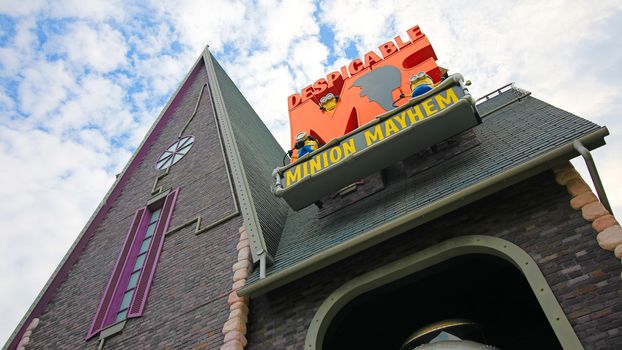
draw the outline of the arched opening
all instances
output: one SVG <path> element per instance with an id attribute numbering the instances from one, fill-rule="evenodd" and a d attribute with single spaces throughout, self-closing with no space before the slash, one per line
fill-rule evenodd
<path id="1" fill-rule="evenodd" d="M 408 336 L 421 327 L 446 319 L 462 318 L 472 320 L 480 325 L 487 342 L 504 350 L 536 348 L 557 349 L 579 349 L 583 348 L 537 265 L 525 251 L 510 242 L 491 236 L 464 236 L 451 239 L 354 278 L 340 287 L 327 298 L 317 311 L 308 330 L 304 349 L 399 349 Z"/>
<path id="2" fill-rule="evenodd" d="M 323 344 L 323 350 L 348 349 L 399 349 L 412 332 L 432 323 L 448 319 L 466 318 L 479 324 L 488 344 L 504 349 L 562 349 L 526 279 L 516 267 L 501 258 L 486 254 L 470 254 L 456 257 L 358 296 L 342 308 L 328 327 Z"/>

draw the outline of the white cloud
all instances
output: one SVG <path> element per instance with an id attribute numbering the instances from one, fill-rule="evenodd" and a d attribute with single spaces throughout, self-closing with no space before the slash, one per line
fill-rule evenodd
<path id="1" fill-rule="evenodd" d="M 46 6 L 46 0 L 26 0 L 24 1 L 0 1 L 0 12 L 12 16 L 21 16 L 30 15 L 39 11 Z"/>
<path id="2" fill-rule="evenodd" d="M 133 118 L 123 107 L 124 101 L 124 93 L 123 88 L 109 79 L 95 76 L 87 76 L 80 81 L 72 98 L 64 103 L 55 117 L 42 121 L 42 125 L 54 131 L 59 135 L 66 131 L 86 127 L 96 127 L 108 137 L 116 136 L 125 132 L 132 126 Z"/>
<path id="3" fill-rule="evenodd" d="M 0 230 L 3 240 L 0 251 L 5 260 L 0 269 L 0 273 L 3 277 L 3 287 L 0 291 L 0 296 L 9 302 L 0 304 L 0 311 L 7 315 L 0 321 L 3 337 L 7 336 L 54 269 L 71 242 L 80 231 L 82 226 L 111 183 L 111 175 L 101 169 L 101 165 L 109 162 L 110 155 L 93 151 L 76 143 L 60 141 L 57 137 L 41 131 L 25 130 L 12 130 L 0 125 L 0 160 L 9 171 L 0 172 L 0 181 L 11 186 L 3 186 L 2 197 L 11 199 L 0 202 Z"/>
<path id="4" fill-rule="evenodd" d="M 0 77 L 11 77 L 19 74 L 27 62 L 31 61 L 34 57 L 38 56 L 34 49 L 37 42 L 36 34 L 34 32 L 36 25 L 36 20 L 33 18 L 24 18 L 16 19 L 15 30 L 15 35 L 11 38 L 11 42 L 7 45 L 0 48 Z"/>
<path id="5" fill-rule="evenodd" d="M 348 0 L 344 1 L 321 1 L 321 6 L 320 20 L 334 29 L 335 35 L 336 51 L 343 51 L 350 43 L 354 43 L 359 52 L 363 54 L 371 50 L 377 50 L 377 46 L 393 38 L 394 27 L 392 25 L 391 17 L 399 11 L 406 11 L 402 8 L 407 2 L 386 1 L 378 2 L 362 0 Z M 411 17 L 416 14 L 410 13 Z"/>
<path id="6" fill-rule="evenodd" d="M 4 316 L 0 322 L 0 340 L 7 337 L 84 224 L 157 115 L 206 43 L 284 148 L 289 146 L 286 97 L 349 62 L 343 51 L 353 43 L 361 55 L 399 34 L 406 38 L 405 30 L 418 23 L 434 45 L 440 64 L 463 74 L 474 83 L 471 89 L 478 96 L 510 81 L 533 92 L 534 96 L 610 127 L 609 145 L 593 153 L 616 211 L 622 210 L 622 168 L 619 163 L 622 140 L 622 123 L 616 121 L 616 104 L 610 101 L 621 94 L 622 46 L 617 44 L 622 8 L 620 2 L 570 3 L 565 1 L 502 3 L 490 0 L 468 5 L 457 1 L 447 3 L 351 0 L 323 2 L 283 0 L 235 1 L 154 1 L 140 5 L 119 1 L 62 0 L 51 2 L 36 1 L 0 2 L 0 11 L 15 20 L 14 36 L 0 44 L 0 163 L 11 171 L 0 172 L 0 181 L 13 185 L 0 187 L 0 195 L 11 200 L 0 203 L 0 232 L 8 232 L 0 251 L 7 262 L 0 269 L 5 284 L 0 293 L 0 311 Z M 319 39 L 321 23 L 334 31 L 335 47 L 330 47 Z M 34 232 L 32 227 L 33 214 L 38 222 L 55 222 Z M 329 53 L 337 60 L 328 68 Z"/>
<path id="7" fill-rule="evenodd" d="M 37 62 L 38 65 L 27 68 L 21 73 L 22 79 L 19 86 L 20 106 L 21 111 L 28 114 L 33 118 L 37 120 L 43 120 L 47 114 L 52 112 L 61 106 L 61 105 L 76 88 L 74 77 L 66 68 L 64 62 L 47 62 Z"/>
<path id="8" fill-rule="evenodd" d="M 122 34 L 107 24 L 103 24 L 91 25 L 84 22 L 77 22 L 70 25 L 66 34 L 59 36 L 55 36 L 46 44 L 46 51 L 53 54 L 66 54 L 71 64 L 78 67 L 85 66 L 102 73 L 109 72 L 126 65 L 127 61 L 126 56 L 128 49 L 126 42 Z"/>
<path id="9" fill-rule="evenodd" d="M 153 91 L 159 96 L 169 93 L 177 87 L 187 72 L 193 61 L 200 52 L 200 50 L 193 53 L 193 59 L 188 59 L 191 57 L 188 53 L 185 56 L 179 57 L 167 54 L 163 54 L 156 56 L 150 57 L 135 63 L 136 74 L 141 77 L 149 77 L 146 82 L 149 86 L 149 90 Z M 186 63 L 185 66 L 181 63 Z"/>
<path id="10" fill-rule="evenodd" d="M 75 18 L 95 20 L 108 20 L 113 19 L 120 22 L 128 19 L 129 10 L 133 5 L 120 0 L 91 0 L 87 1 L 79 0 L 54 0 L 48 4 L 50 16 L 60 18 Z"/>
<path id="11" fill-rule="evenodd" d="M 180 41 L 185 44 L 196 54 L 208 43 L 215 50 L 221 50 L 225 42 L 229 41 L 242 42 L 245 34 L 252 32 L 255 24 L 244 22 L 247 5 L 240 1 L 210 1 L 192 0 L 186 2 L 181 7 L 178 1 L 156 1 L 151 4 L 157 13 L 157 17 L 171 22 L 179 36 Z"/>

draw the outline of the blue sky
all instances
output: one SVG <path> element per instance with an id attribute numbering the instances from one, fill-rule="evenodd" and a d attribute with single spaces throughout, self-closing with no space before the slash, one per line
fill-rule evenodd
<path id="1" fill-rule="evenodd" d="M 473 82 L 471 90 L 477 97 L 511 81 L 530 91 L 536 97 L 610 128 L 609 144 L 594 153 L 616 214 L 622 211 L 622 129 L 617 102 L 622 94 L 622 47 L 618 40 L 622 35 L 622 4 L 615 1 L 584 2 L 556 1 L 481 1 L 465 6 L 463 2 L 381 1 L 350 0 L 325 2 L 260 0 L 255 2 L 209 0 L 132 2 L 108 0 L 0 1 L 0 135 L 1 193 L 0 211 L 1 257 L 0 315 L 0 343 L 8 337 L 88 219 L 180 81 L 207 44 L 282 145 L 288 146 L 287 96 L 418 23 L 434 45 L 440 64 L 464 75 Z M 584 172 L 581 162 L 573 161 Z"/>

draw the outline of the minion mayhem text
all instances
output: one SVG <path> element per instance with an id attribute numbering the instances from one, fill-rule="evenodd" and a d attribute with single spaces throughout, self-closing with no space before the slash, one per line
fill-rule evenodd
<path id="1" fill-rule="evenodd" d="M 457 86 L 438 93 L 381 121 L 346 138 L 337 145 L 311 156 L 308 160 L 289 168 L 284 171 L 285 184 L 284 189 L 294 184 L 307 176 L 315 174 L 341 161 L 354 154 L 402 131 L 458 102 L 461 92 Z"/>

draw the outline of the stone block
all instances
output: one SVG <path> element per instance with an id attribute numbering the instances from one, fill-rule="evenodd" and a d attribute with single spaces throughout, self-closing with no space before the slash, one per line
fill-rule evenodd
<path id="1" fill-rule="evenodd" d="M 245 334 L 247 329 L 245 323 L 239 318 L 233 318 L 235 319 L 230 319 L 226 321 L 223 327 L 222 333 L 225 334 L 231 331 L 237 331 Z"/>
<path id="2" fill-rule="evenodd" d="M 245 229 L 242 231 L 240 231 L 240 240 L 243 240 L 248 239 L 248 235 Z"/>
<path id="3" fill-rule="evenodd" d="M 34 318 L 31 322 L 27 328 L 27 330 L 33 330 L 38 326 L 40 321 L 39 318 Z"/>
<path id="4" fill-rule="evenodd" d="M 231 292 L 229 295 L 228 300 L 228 304 L 231 305 L 238 302 L 246 303 L 247 300 L 246 297 L 242 297 L 238 296 L 236 292 Z"/>
<path id="5" fill-rule="evenodd" d="M 232 268 L 234 272 L 242 269 L 249 271 L 251 270 L 251 265 L 249 261 L 247 260 L 242 260 L 235 263 Z"/>
<path id="6" fill-rule="evenodd" d="M 244 309 L 235 309 L 230 312 L 229 319 L 235 318 L 239 318 L 245 321 L 246 321 L 249 312 Z"/>
<path id="7" fill-rule="evenodd" d="M 27 345 L 30 341 L 30 337 L 22 337 L 22 338 L 18 344 L 17 347 L 21 347 Z"/>
<path id="8" fill-rule="evenodd" d="M 248 269 L 239 269 L 234 272 L 233 279 L 234 282 L 241 280 L 245 280 L 249 277 L 249 273 Z"/>
<path id="9" fill-rule="evenodd" d="M 580 175 L 578 174 L 574 168 L 570 169 L 566 169 L 556 174 L 555 179 L 557 183 L 563 186 L 567 184 L 570 180 L 576 179 L 580 179 Z"/>
<path id="10" fill-rule="evenodd" d="M 244 312 L 248 312 L 248 307 L 246 303 L 244 302 L 236 302 L 232 304 L 230 304 L 230 311 L 232 311 L 236 309 L 240 309 L 247 310 Z"/>
<path id="11" fill-rule="evenodd" d="M 622 244 L 620 245 L 619 245 L 615 248 L 614 252 L 616 257 L 620 259 L 622 259 Z"/>
<path id="12" fill-rule="evenodd" d="M 571 207 L 576 210 L 580 209 L 584 206 L 590 203 L 598 201 L 598 198 L 591 192 L 584 192 L 573 198 L 570 202 Z"/>
<path id="13" fill-rule="evenodd" d="M 582 215 L 584 219 L 591 222 L 602 216 L 609 214 L 609 213 L 600 202 L 594 202 L 586 205 L 581 209 L 582 211 Z"/>
<path id="14" fill-rule="evenodd" d="M 236 246 L 236 250 L 238 250 L 238 251 L 245 247 L 249 247 L 249 244 L 248 239 L 240 239 Z"/>
<path id="15" fill-rule="evenodd" d="M 595 231 L 600 232 L 611 226 L 618 225 L 618 223 L 616 219 L 610 214 L 609 214 L 601 216 L 593 221 L 592 226 Z"/>
<path id="16" fill-rule="evenodd" d="M 246 283 L 246 279 L 241 279 L 233 282 L 232 288 L 233 290 L 237 290 L 243 287 L 244 287 L 245 283 Z"/>
<path id="17" fill-rule="evenodd" d="M 224 335 L 224 343 L 227 343 L 235 340 L 239 342 L 244 346 L 248 345 L 247 344 L 247 340 L 244 334 L 238 331 L 231 331 Z"/>
<path id="18" fill-rule="evenodd" d="M 235 340 L 228 342 L 221 346 L 220 350 L 243 350 L 244 348 L 244 347 L 239 341 Z"/>
<path id="19" fill-rule="evenodd" d="M 622 229 L 619 225 L 615 225 L 608 228 L 604 230 L 597 235 L 597 239 L 600 246 L 604 249 L 612 251 L 619 245 L 622 244 Z"/>
<path id="20" fill-rule="evenodd" d="M 241 261 L 247 259 L 250 255 L 250 249 L 249 247 L 245 247 L 238 251 L 238 261 Z"/>
<path id="21" fill-rule="evenodd" d="M 591 190 L 589 186 L 580 178 L 576 178 L 576 179 L 569 180 L 566 185 L 567 190 L 570 194 L 574 196 L 578 196 L 579 194 L 587 192 L 591 192 Z"/>

